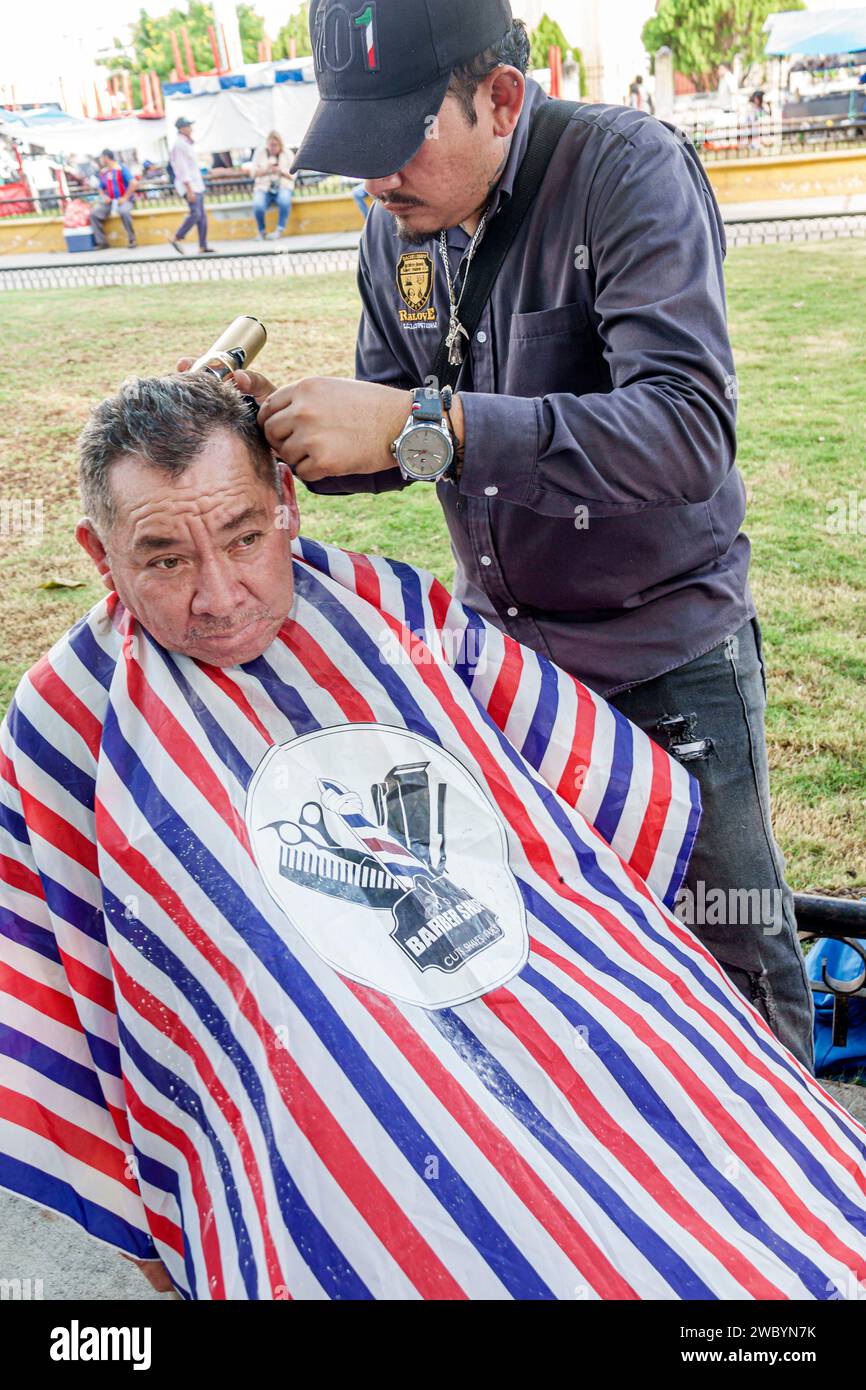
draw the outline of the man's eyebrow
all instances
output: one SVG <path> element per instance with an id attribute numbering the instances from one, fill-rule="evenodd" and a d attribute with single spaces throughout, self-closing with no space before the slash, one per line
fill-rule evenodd
<path id="1" fill-rule="evenodd" d="M 231 532 L 251 521 L 265 519 L 267 514 L 265 508 L 253 504 L 229 519 L 219 527 L 219 534 L 226 534 Z M 143 551 L 167 550 L 181 547 L 184 543 L 180 538 L 149 535 L 143 535 L 136 539 L 132 550 Z"/>

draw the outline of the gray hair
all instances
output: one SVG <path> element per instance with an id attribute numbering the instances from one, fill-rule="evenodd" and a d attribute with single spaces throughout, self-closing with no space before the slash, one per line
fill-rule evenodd
<path id="1" fill-rule="evenodd" d="M 84 510 L 104 538 L 117 517 L 110 481 L 111 466 L 122 458 L 134 458 L 147 465 L 164 469 L 173 480 L 182 475 L 216 431 L 227 431 L 244 440 L 256 475 L 280 493 L 279 471 L 248 402 L 232 383 L 221 383 L 207 373 L 189 373 L 157 378 L 132 378 L 124 382 L 118 393 L 96 405 L 78 440 L 80 464 L 79 479 Z"/>

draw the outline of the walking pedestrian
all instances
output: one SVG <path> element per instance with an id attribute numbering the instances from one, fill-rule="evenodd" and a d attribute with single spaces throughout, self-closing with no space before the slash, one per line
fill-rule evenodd
<path id="1" fill-rule="evenodd" d="M 179 117 L 175 123 L 178 135 L 170 156 L 176 190 L 189 204 L 189 214 L 178 229 L 171 243 L 172 247 L 180 254 L 184 254 L 182 243 L 187 234 L 194 226 L 197 230 L 200 254 L 214 254 L 214 250 L 207 242 L 207 217 L 204 203 L 205 187 L 204 181 L 195 151 L 192 133 L 192 123 L 187 117 Z"/>

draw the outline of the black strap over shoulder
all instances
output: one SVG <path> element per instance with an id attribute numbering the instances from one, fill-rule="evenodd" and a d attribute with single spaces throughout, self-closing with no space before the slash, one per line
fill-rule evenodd
<path id="1" fill-rule="evenodd" d="M 460 322 L 472 339 L 499 272 L 541 184 L 554 151 L 578 104 L 561 100 L 551 100 L 538 109 L 532 118 L 526 150 L 516 177 L 510 202 L 495 217 L 486 231 L 471 264 L 471 273 L 460 309 Z M 439 344 L 432 371 L 440 387 L 456 385 L 462 367 L 448 363 L 447 328 Z"/>

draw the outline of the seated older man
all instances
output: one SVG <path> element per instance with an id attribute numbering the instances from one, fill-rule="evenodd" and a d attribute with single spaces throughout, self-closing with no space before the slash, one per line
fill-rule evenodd
<path id="1" fill-rule="evenodd" d="M 689 777 L 603 701 L 484 623 L 417 569 L 301 541 L 291 475 L 276 467 L 243 398 L 230 386 L 191 376 L 130 383 L 96 409 L 80 443 L 85 518 L 77 535 L 111 591 L 22 680 L 3 727 L 0 757 L 0 1184 L 73 1220 L 188 1299 L 849 1297 L 866 1273 L 864 1133 L 829 1100 L 671 911 L 696 829 L 697 804 Z"/>

